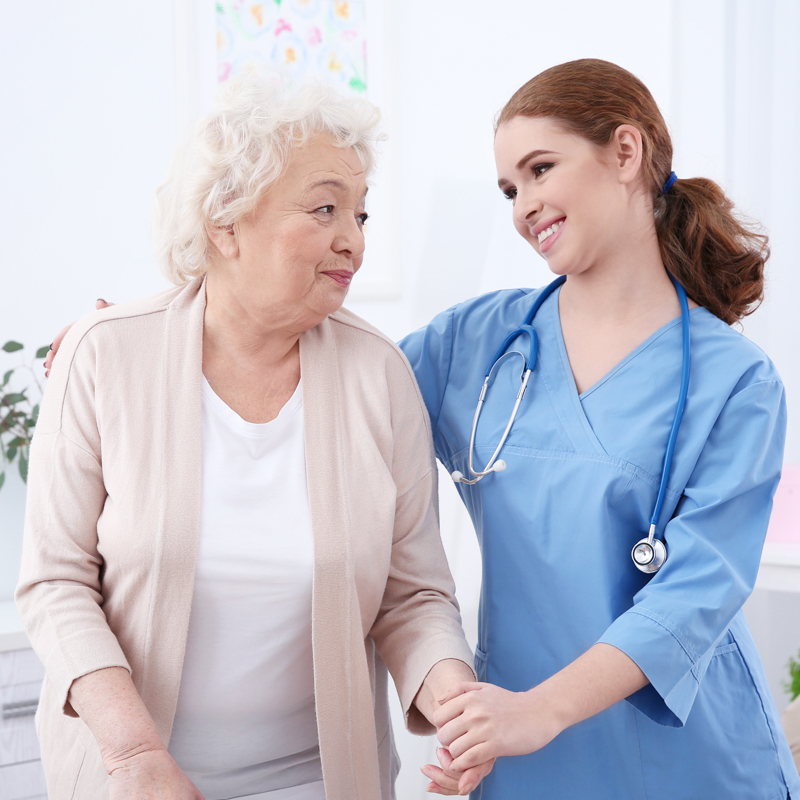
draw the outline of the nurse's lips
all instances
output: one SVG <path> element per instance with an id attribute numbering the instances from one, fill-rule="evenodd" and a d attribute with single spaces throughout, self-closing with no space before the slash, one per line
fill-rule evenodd
<path id="1" fill-rule="evenodd" d="M 553 246 L 555 242 L 560 236 L 562 228 L 567 218 L 563 216 L 556 216 L 543 221 L 536 224 L 531 230 L 532 235 L 537 236 L 539 247 L 541 253 L 545 253 Z"/>
<path id="2" fill-rule="evenodd" d="M 322 274 L 327 275 L 339 285 L 345 288 L 349 286 L 352 280 L 354 273 L 346 270 L 336 270 L 332 271 L 327 271 Z"/>

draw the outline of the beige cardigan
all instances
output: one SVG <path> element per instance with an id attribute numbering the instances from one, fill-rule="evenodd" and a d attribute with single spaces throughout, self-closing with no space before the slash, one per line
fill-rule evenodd
<path id="1" fill-rule="evenodd" d="M 84 674 L 113 665 L 127 668 L 163 739 L 168 744 L 178 696 L 193 589 L 200 522 L 202 337 L 205 297 L 202 278 L 155 296 L 95 313 L 77 323 L 65 339 L 49 381 L 31 452 L 23 562 L 17 600 L 27 631 L 47 673 L 37 719 L 50 800 L 106 800 L 107 778 L 94 737 L 66 702 L 71 683 Z M 312 633 L 317 714 L 323 772 L 328 800 L 389 800 L 398 766 L 388 715 L 386 665 L 394 678 L 410 730 L 420 734 L 434 731 L 411 703 L 430 668 L 442 658 L 472 659 L 461 629 L 454 589 L 438 534 L 436 470 L 426 412 L 408 363 L 393 342 L 351 313 L 340 310 L 299 339 L 304 396 L 305 450 L 314 542 Z"/>

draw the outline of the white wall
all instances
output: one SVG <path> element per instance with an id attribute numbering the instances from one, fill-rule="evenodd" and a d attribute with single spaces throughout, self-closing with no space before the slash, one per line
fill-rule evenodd
<path id="1" fill-rule="evenodd" d="M 511 0 L 488 5 L 477 0 L 385 0 L 397 60 L 391 80 L 400 161 L 398 243 L 402 257 L 402 294 L 397 300 L 350 305 L 397 338 L 453 303 L 480 292 L 505 286 L 542 284 L 549 273 L 510 226 L 510 210 L 496 189 L 491 147 L 493 117 L 516 87 L 542 69 L 571 58 L 594 56 L 618 62 L 639 75 L 652 90 L 670 124 L 675 139 L 675 168 L 680 176 L 705 175 L 719 180 L 739 203 L 768 226 L 774 243 L 767 303 L 744 326 L 777 362 L 789 390 L 791 413 L 787 460 L 800 461 L 800 364 L 795 352 L 800 322 L 795 307 L 800 291 L 794 230 L 799 213 L 800 155 L 796 143 L 800 120 L 800 7 L 796 0 L 673 0 L 669 2 L 566 0 L 555 5 Z M 12 337 L 35 347 L 48 342 L 62 324 L 90 310 L 95 297 L 123 300 L 163 287 L 151 255 L 148 228 L 152 190 L 164 174 L 175 138 L 174 39 L 171 5 L 163 0 L 121 4 L 84 0 L 79 5 L 42 0 L 33 12 L 26 4 L 4 3 L 0 37 L 1 97 L 6 123 L 0 133 L 2 169 L 0 264 L 0 344 Z M 442 481 L 443 532 L 461 596 L 468 634 L 474 643 L 479 563 L 474 537 L 451 486 Z M 18 479 L 0 490 L 0 600 L 10 597 L 18 562 L 23 490 Z M 431 749 L 428 741 L 403 739 L 400 748 L 406 762 L 398 792 L 401 800 L 422 796 L 417 767 Z"/>
<path id="2" fill-rule="evenodd" d="M 134 4 L 86 0 L 71 4 L 47 0 L 35 5 L 3 2 L 0 29 L 0 100 L 4 121 L 0 138 L 0 166 L 3 190 L 0 194 L 0 345 L 11 338 L 26 344 L 28 353 L 49 342 L 63 324 L 90 311 L 96 297 L 129 298 L 156 291 L 166 285 L 154 267 L 149 236 L 152 191 L 165 172 L 174 141 L 173 41 L 169 5 L 161 0 L 141 0 Z M 25 490 L 13 467 L 0 494 L 0 601 L 9 599 L 16 581 Z M 18 364 L 19 356 L 0 353 L 0 370 Z"/>

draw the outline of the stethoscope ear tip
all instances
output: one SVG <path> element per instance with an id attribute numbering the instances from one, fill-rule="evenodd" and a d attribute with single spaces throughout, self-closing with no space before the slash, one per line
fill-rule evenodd
<path id="1" fill-rule="evenodd" d="M 464 477 L 462 472 L 457 470 L 452 472 L 450 477 L 451 477 L 454 483 L 458 483 L 462 481 Z"/>
<path id="2" fill-rule="evenodd" d="M 501 459 L 501 460 L 496 461 L 492 467 L 492 470 L 496 472 L 504 471 L 508 467 L 505 461 Z"/>

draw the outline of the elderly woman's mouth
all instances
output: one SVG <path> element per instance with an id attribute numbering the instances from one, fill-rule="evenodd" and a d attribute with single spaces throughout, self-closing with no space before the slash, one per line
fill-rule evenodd
<path id="1" fill-rule="evenodd" d="M 334 270 L 332 271 L 326 271 L 323 273 L 329 277 L 340 286 L 344 287 L 348 287 L 352 280 L 354 273 L 350 271 L 342 270 Z"/>

